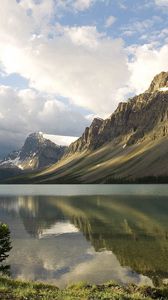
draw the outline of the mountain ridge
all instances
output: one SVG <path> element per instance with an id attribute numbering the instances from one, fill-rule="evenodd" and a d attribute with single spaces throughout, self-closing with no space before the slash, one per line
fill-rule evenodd
<path id="1" fill-rule="evenodd" d="M 165 103 L 166 103 L 166 110 L 168 107 L 167 101 L 168 93 L 168 72 L 162 72 L 155 76 L 148 90 L 141 94 L 130 99 L 126 102 L 120 102 L 117 108 L 114 112 L 110 117 L 104 120 L 94 119 L 90 127 L 86 128 L 82 136 L 75 142 L 70 145 L 68 152 L 72 153 L 71 152 L 87 150 L 92 150 L 96 149 L 101 146 L 107 142 L 110 142 L 115 139 L 118 144 L 122 140 L 124 140 L 126 145 L 134 144 L 137 141 L 143 139 L 146 133 L 151 131 L 156 125 L 156 121 L 159 122 L 159 117 L 162 124 L 165 118 L 167 122 L 167 110 L 165 113 Z M 163 134 L 167 133 L 167 127 L 162 126 Z M 147 122 L 150 114 L 151 124 Z M 161 106 L 160 102 L 166 102 Z M 151 106 L 155 106 L 155 108 L 151 110 Z M 165 91 L 160 89 L 165 88 Z M 161 110 L 159 115 L 159 109 Z M 141 116 L 139 117 L 140 112 Z"/>
<path id="2" fill-rule="evenodd" d="M 42 170 L 24 178 L 26 183 L 109 183 L 118 180 L 127 182 L 134 181 L 148 177 L 165 177 L 168 183 L 168 157 L 167 153 L 168 145 L 168 72 L 162 72 L 155 76 L 149 87 L 145 92 L 130 99 L 126 102 L 119 103 L 118 107 L 110 117 L 104 120 L 100 118 L 95 118 L 91 123 L 90 127 L 86 127 L 81 137 L 71 144 L 67 149 L 59 161 Z"/>

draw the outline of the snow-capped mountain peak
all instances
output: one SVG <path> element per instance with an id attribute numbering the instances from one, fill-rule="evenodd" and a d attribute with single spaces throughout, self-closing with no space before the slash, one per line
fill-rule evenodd
<path id="1" fill-rule="evenodd" d="M 5 159 L 0 162 L 0 167 L 3 168 L 17 168 L 23 170 L 28 170 L 39 169 L 48 166 L 57 162 L 63 155 L 65 153 L 66 147 L 61 145 L 61 146 L 54 143 L 49 139 L 41 132 L 34 132 L 36 133 L 32 133 L 27 137 L 23 146 L 19 151 L 15 151 L 9 154 Z"/>

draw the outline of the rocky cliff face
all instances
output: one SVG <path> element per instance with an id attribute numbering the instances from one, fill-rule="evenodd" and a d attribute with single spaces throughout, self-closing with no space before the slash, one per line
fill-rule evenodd
<path id="1" fill-rule="evenodd" d="M 23 146 L 20 151 L 15 151 L 10 154 L 0 163 L 0 167 L 3 168 L 18 168 L 22 170 L 28 170 L 39 169 L 50 165 L 58 161 L 63 155 L 67 147 L 59 146 L 55 144 L 49 140 L 44 138 L 42 133 L 31 133 L 27 138 Z"/>
<path id="2" fill-rule="evenodd" d="M 93 144 L 94 144 L 95 147 L 97 142 L 97 137 L 99 133 L 99 130 L 103 123 L 103 119 L 97 118 L 95 118 L 92 123 L 90 127 L 86 127 L 86 128 L 82 136 L 76 141 L 69 146 L 68 153 L 71 152 L 73 152 L 85 150 L 92 148 Z"/>
<path id="3" fill-rule="evenodd" d="M 69 154 L 77 151 L 92 150 L 96 149 L 106 143 L 113 141 L 117 144 L 123 143 L 125 147 L 145 140 L 146 139 L 156 139 L 161 136 L 166 136 L 168 133 L 168 72 L 163 72 L 156 76 L 155 76 L 148 90 L 142 94 L 134 97 L 126 102 L 121 102 L 116 110 L 109 118 L 104 120 L 100 119 L 94 119 L 90 127 L 86 128 L 82 136 L 75 142 L 70 145 L 68 152 Z"/>
<path id="4" fill-rule="evenodd" d="M 149 93 L 157 92 L 158 90 L 165 91 L 162 89 L 167 88 L 168 90 L 168 72 L 161 72 L 160 74 L 156 75 L 151 83 L 151 84 L 148 90 L 146 91 Z"/>

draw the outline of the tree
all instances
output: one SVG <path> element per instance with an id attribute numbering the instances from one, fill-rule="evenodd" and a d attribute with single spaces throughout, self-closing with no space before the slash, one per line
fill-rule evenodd
<path id="1" fill-rule="evenodd" d="M 10 238 L 10 231 L 8 225 L 4 224 L 5 223 L 0 223 L 0 272 L 7 274 L 9 274 L 10 266 L 8 265 L 3 265 L 3 263 L 9 255 L 9 253 L 12 248 Z"/>

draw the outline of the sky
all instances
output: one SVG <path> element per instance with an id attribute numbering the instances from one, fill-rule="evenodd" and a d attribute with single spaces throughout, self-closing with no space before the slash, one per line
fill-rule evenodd
<path id="1" fill-rule="evenodd" d="M 23 0 L 1 0 L 0 23 L 0 135 L 1 154 L 13 149 L 18 149 L 23 143 L 27 135 L 32 132 L 41 131 L 50 135 L 73 136 L 77 137 L 81 135 L 85 127 L 89 125 L 94 117 L 106 118 L 113 113 L 119 102 L 126 101 L 128 97 L 138 94 L 146 90 L 154 76 L 162 71 L 168 71 L 168 0 Z"/>

